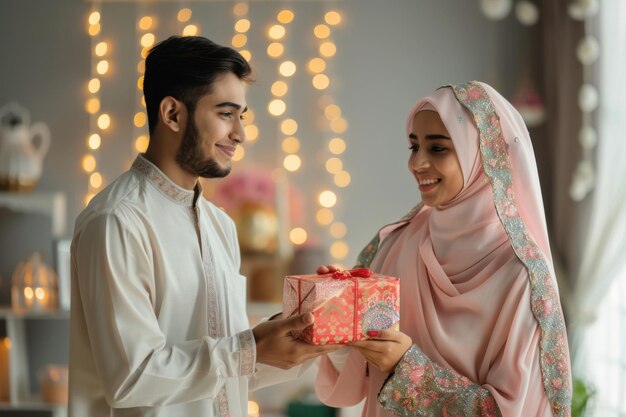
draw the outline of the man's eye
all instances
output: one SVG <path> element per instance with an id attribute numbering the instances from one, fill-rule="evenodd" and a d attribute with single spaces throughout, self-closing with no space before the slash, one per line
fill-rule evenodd
<path id="1" fill-rule="evenodd" d="M 224 117 L 225 117 L 229 118 L 232 117 L 233 113 L 231 112 L 221 112 L 223 113 L 219 113 Z"/>

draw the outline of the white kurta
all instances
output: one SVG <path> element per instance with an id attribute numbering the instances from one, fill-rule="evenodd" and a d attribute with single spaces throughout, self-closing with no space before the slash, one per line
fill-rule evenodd
<path id="1" fill-rule="evenodd" d="M 69 417 L 155 416 L 180 417 L 220 416 L 247 417 L 248 382 L 262 384 L 255 372 L 256 349 L 246 314 L 245 277 L 239 274 L 240 255 L 234 223 L 226 214 L 202 197 L 196 198 L 194 192 L 179 187 L 142 156 L 138 156 L 131 169 L 95 197 L 77 219 L 72 244 L 72 280 Z M 294 370 L 277 378 L 278 369 L 272 368 L 269 373 L 273 382 L 294 375 Z"/>

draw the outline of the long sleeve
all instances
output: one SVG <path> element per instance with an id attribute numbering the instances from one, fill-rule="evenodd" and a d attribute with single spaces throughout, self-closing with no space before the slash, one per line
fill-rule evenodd
<path id="1" fill-rule="evenodd" d="M 256 369 L 254 374 L 250 376 L 248 386 L 250 391 L 255 391 L 270 386 L 291 381 L 298 379 L 313 366 L 315 366 L 315 359 L 310 359 L 310 360 L 286 370 L 268 365 L 264 364 L 257 364 Z"/>
<path id="2" fill-rule="evenodd" d="M 163 405 L 216 397 L 227 378 L 253 374 L 256 353 L 252 331 L 246 330 L 228 337 L 218 338 L 203 337 L 195 340 L 171 340 L 161 331 L 158 318 L 160 306 L 155 295 L 154 264 L 162 261 L 154 258 L 149 240 L 131 226 L 132 222 L 117 214 L 101 214 L 89 221 L 75 238 L 74 273 L 83 310 L 93 362 L 102 383 L 105 398 L 111 407 L 118 408 Z M 172 317 L 168 320 L 186 320 L 188 317 Z M 181 280 L 194 278 L 180 276 Z"/>
<path id="3" fill-rule="evenodd" d="M 355 405 L 362 401 L 366 397 L 368 388 L 368 379 L 366 371 L 366 363 L 365 359 L 358 351 L 349 348 L 345 348 L 335 352 L 321 356 L 319 360 L 319 368 L 316 380 L 315 387 L 317 395 L 324 404 L 335 407 L 347 407 Z"/>
<path id="4" fill-rule="evenodd" d="M 405 354 L 397 366 L 394 372 L 385 383 L 378 397 L 379 403 L 385 408 L 392 411 L 398 416 L 405 417 L 437 415 L 467 417 L 498 417 L 502 416 L 490 391 L 449 369 L 438 365 L 429 359 L 417 346 L 413 345 Z"/>

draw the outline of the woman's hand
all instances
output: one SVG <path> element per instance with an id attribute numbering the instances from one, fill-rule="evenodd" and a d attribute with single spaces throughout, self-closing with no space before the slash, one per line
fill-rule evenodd
<path id="1" fill-rule="evenodd" d="M 358 350 L 366 359 L 371 364 L 384 373 L 388 373 L 394 370 L 402 357 L 412 345 L 412 339 L 407 335 L 399 331 L 393 330 L 383 330 L 379 331 L 371 330 L 368 333 L 368 339 L 358 341 L 349 343 L 348 345 Z"/>
<path id="2" fill-rule="evenodd" d="M 330 273 L 333 273 L 339 270 L 338 269 L 336 266 L 332 265 L 329 265 L 325 266 L 319 266 L 316 271 L 318 275 L 322 275 Z"/>

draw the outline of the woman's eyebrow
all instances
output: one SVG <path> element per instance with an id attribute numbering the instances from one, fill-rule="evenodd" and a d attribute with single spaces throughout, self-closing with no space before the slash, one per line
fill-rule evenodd
<path id="1" fill-rule="evenodd" d="M 435 140 L 440 139 L 446 139 L 450 140 L 451 138 L 445 135 L 441 134 L 429 134 L 425 136 L 425 139 Z M 410 133 L 409 136 L 410 140 L 411 139 L 417 140 L 419 138 L 414 133 Z"/>

